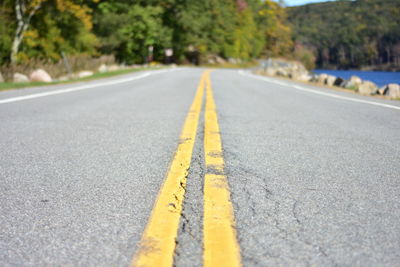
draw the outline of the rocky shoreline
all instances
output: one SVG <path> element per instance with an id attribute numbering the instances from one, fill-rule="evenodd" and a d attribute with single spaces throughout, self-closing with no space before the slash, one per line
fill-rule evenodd
<path id="1" fill-rule="evenodd" d="M 352 76 L 350 79 L 346 80 L 342 78 L 326 74 L 311 74 L 301 63 L 293 61 L 289 61 L 278 59 L 267 59 L 269 60 L 261 61 L 260 67 L 255 70 L 256 74 L 274 77 L 280 77 L 292 79 L 296 81 L 312 83 L 319 85 L 322 85 L 330 87 L 336 87 L 351 90 L 362 95 L 373 96 L 382 96 L 389 99 L 400 99 L 400 84 L 388 84 L 382 87 L 379 87 L 374 83 L 370 81 L 364 80 L 357 76 Z"/>

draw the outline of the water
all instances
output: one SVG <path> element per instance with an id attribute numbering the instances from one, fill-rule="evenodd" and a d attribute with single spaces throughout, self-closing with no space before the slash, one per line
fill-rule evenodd
<path id="1" fill-rule="evenodd" d="M 324 73 L 345 79 L 349 79 L 351 76 L 355 75 L 359 77 L 363 80 L 366 80 L 371 81 L 378 85 L 380 87 L 390 83 L 395 83 L 400 84 L 400 72 L 394 72 L 372 71 L 364 71 L 342 70 L 329 70 L 315 69 L 317 70 L 313 70 L 313 72 L 319 74 Z"/>

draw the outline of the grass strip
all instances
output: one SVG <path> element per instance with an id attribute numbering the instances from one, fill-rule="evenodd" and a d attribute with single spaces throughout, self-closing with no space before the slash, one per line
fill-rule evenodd
<path id="1" fill-rule="evenodd" d="M 31 87 L 48 86 L 54 85 L 74 83 L 76 82 L 87 81 L 105 78 L 126 74 L 146 70 L 151 70 L 160 69 L 163 67 L 153 67 L 147 68 L 143 68 L 127 69 L 122 69 L 120 70 L 101 73 L 99 72 L 87 77 L 79 78 L 68 80 L 63 81 L 45 82 L 30 82 L 18 83 L 8 82 L 0 83 L 0 91 L 29 88 Z"/>

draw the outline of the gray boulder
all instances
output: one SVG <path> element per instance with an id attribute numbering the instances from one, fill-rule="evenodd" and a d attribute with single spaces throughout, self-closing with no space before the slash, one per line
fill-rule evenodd
<path id="1" fill-rule="evenodd" d="M 238 59 L 229 57 L 228 60 L 229 63 L 234 64 L 239 64 L 240 62 L 240 60 Z"/>
<path id="2" fill-rule="evenodd" d="M 337 77 L 333 85 L 338 87 L 342 87 L 345 81 L 343 78 L 339 77 Z"/>
<path id="3" fill-rule="evenodd" d="M 108 66 L 108 71 L 113 72 L 113 71 L 117 71 L 121 69 L 120 66 L 113 64 L 115 65 Z"/>
<path id="4" fill-rule="evenodd" d="M 215 61 L 219 64 L 226 64 L 227 62 L 225 59 L 219 56 L 215 56 Z"/>
<path id="5" fill-rule="evenodd" d="M 285 77 L 289 77 L 289 73 L 285 70 L 287 69 L 282 68 L 278 68 L 276 71 L 276 75 L 279 76 Z"/>
<path id="6" fill-rule="evenodd" d="M 295 80 L 308 80 L 308 76 L 309 74 L 307 70 L 301 63 L 294 61 L 290 61 L 275 59 L 269 59 L 261 62 L 261 66 L 264 71 L 264 74 L 268 76 L 279 76 L 291 78 Z"/>
<path id="7" fill-rule="evenodd" d="M 351 76 L 350 80 L 349 81 L 354 84 L 357 85 L 359 85 L 363 82 L 361 78 L 357 76 Z"/>
<path id="8" fill-rule="evenodd" d="M 389 84 L 385 86 L 384 95 L 389 96 L 391 98 L 395 99 L 400 98 L 400 85 L 398 84 Z"/>
<path id="9" fill-rule="evenodd" d="M 33 82 L 52 82 L 52 78 L 51 77 L 45 70 L 41 69 L 38 69 L 34 71 L 30 74 L 30 80 Z"/>
<path id="10" fill-rule="evenodd" d="M 93 74 L 93 72 L 91 71 L 83 71 L 79 72 L 77 76 L 79 77 L 77 78 L 82 78 L 92 76 Z"/>
<path id="11" fill-rule="evenodd" d="M 317 79 L 317 83 L 321 84 L 325 84 L 325 82 L 328 77 L 328 75 L 323 73 L 319 75 Z"/>
<path id="12" fill-rule="evenodd" d="M 371 95 L 375 93 L 378 89 L 377 85 L 375 83 L 368 81 L 363 81 L 358 87 L 358 93 L 364 95 Z"/>
<path id="13" fill-rule="evenodd" d="M 57 79 L 59 81 L 67 81 L 72 77 L 70 77 L 67 75 L 63 76 L 62 76 Z"/>
<path id="14" fill-rule="evenodd" d="M 317 74 L 312 74 L 310 80 L 310 82 L 314 82 L 314 83 L 318 82 L 319 78 L 319 75 Z"/>
<path id="15" fill-rule="evenodd" d="M 208 60 L 207 58 L 207 63 L 210 64 L 215 64 L 216 63 L 214 59 L 210 58 Z"/>
<path id="16" fill-rule="evenodd" d="M 277 72 L 276 69 L 272 68 L 269 68 L 269 67 L 265 69 L 265 74 L 268 76 L 275 76 Z"/>
<path id="17" fill-rule="evenodd" d="M 362 83 L 363 81 L 357 76 L 351 76 L 351 78 L 344 83 L 343 86 L 344 87 L 348 89 L 352 89 L 357 90 Z"/>
<path id="18" fill-rule="evenodd" d="M 28 77 L 28 76 L 25 75 L 20 73 L 14 73 L 13 78 L 13 82 L 18 83 L 23 83 L 28 82 L 30 81 Z"/>
<path id="19" fill-rule="evenodd" d="M 380 95 L 384 95 L 385 93 L 386 87 L 388 86 L 384 86 L 380 88 L 376 91 L 376 94 Z"/>
<path id="20" fill-rule="evenodd" d="M 337 77 L 331 75 L 327 75 L 326 79 L 325 80 L 325 84 L 329 86 L 333 86 L 337 78 Z"/>
<path id="21" fill-rule="evenodd" d="M 107 72 L 108 71 L 108 67 L 104 64 L 101 64 L 99 68 L 98 67 L 98 72 L 103 73 Z"/>
<path id="22" fill-rule="evenodd" d="M 296 77 L 296 80 L 304 82 L 308 82 L 311 81 L 312 78 L 313 77 L 308 74 L 303 74 L 303 75 Z"/>

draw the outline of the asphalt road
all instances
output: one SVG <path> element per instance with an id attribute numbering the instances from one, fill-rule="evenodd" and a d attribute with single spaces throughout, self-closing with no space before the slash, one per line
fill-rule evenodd
<path id="1" fill-rule="evenodd" d="M 383 100 L 280 80 L 266 79 L 238 70 L 215 70 L 210 75 L 217 111 L 225 163 L 225 172 L 228 179 L 242 264 L 248 266 L 400 266 L 400 102 Z M 144 72 L 85 83 L 0 92 L 0 266 L 127 266 L 131 263 L 178 144 L 180 133 L 200 80 L 203 69 L 179 68 L 169 70 Z M 202 266 L 202 247 L 204 167 L 204 119 L 201 112 L 177 239 L 174 260 L 176 266 Z"/>

